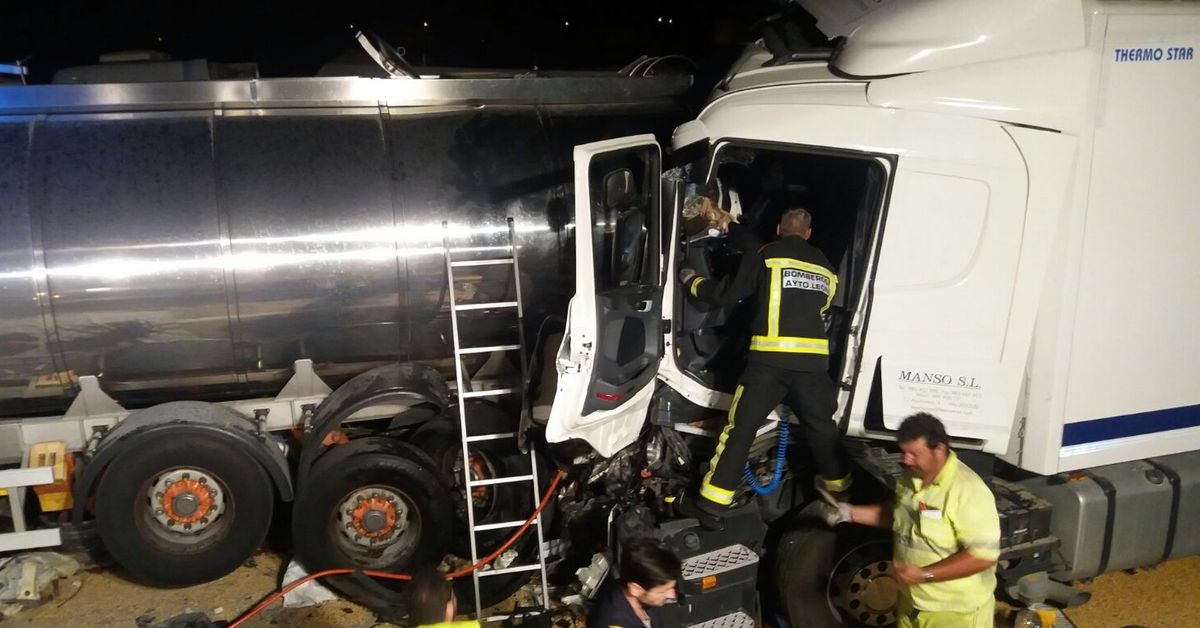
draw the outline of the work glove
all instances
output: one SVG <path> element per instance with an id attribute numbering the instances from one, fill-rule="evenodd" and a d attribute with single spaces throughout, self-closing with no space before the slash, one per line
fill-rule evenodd
<path id="1" fill-rule="evenodd" d="M 699 275 L 696 271 L 690 267 L 684 266 L 679 270 L 679 279 L 684 285 L 688 285 Z"/>
<path id="2" fill-rule="evenodd" d="M 852 521 L 851 506 L 849 503 L 839 503 L 841 502 L 830 503 L 822 499 L 816 501 L 810 506 L 811 512 L 821 519 L 831 528 L 843 523 L 849 523 Z"/>

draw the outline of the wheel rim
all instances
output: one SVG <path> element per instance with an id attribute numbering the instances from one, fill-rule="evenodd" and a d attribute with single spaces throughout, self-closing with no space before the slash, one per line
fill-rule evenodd
<path id="1" fill-rule="evenodd" d="M 872 541 L 858 546 L 845 554 L 833 568 L 827 590 L 827 601 L 835 615 L 864 626 L 886 626 L 896 623 L 900 591 L 900 585 L 890 573 L 890 545 L 882 541 Z"/>
<path id="2" fill-rule="evenodd" d="M 228 531 L 234 508 L 233 498 L 225 483 L 213 472 L 197 467 L 174 467 L 147 480 L 142 491 L 144 499 L 135 502 L 135 521 L 145 537 L 158 547 L 168 551 L 194 551 L 200 546 L 207 546 L 218 540 Z"/>
<path id="3" fill-rule="evenodd" d="M 339 547 L 357 563 L 368 566 L 383 566 L 396 564 L 412 553 L 420 539 L 422 528 L 420 512 L 412 498 L 404 492 L 394 487 L 379 485 L 372 485 L 351 491 L 339 501 L 333 519 L 334 533 Z"/>
<path id="4" fill-rule="evenodd" d="M 462 453 L 451 446 L 443 454 L 442 468 L 447 470 L 455 498 L 455 512 L 461 521 L 468 521 L 466 509 L 468 490 L 463 481 Z M 476 521 L 483 521 L 491 514 L 496 502 L 495 486 L 474 486 L 470 491 L 470 502 L 475 514 Z M 470 457 L 470 480 L 475 481 L 493 479 L 498 475 L 491 458 L 481 452 L 473 452 Z"/>

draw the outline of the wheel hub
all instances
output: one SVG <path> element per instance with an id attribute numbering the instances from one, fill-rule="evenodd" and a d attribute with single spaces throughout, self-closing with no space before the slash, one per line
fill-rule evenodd
<path id="1" fill-rule="evenodd" d="M 472 480 L 475 481 L 491 479 L 491 475 L 485 461 L 479 455 L 473 455 L 469 457 Z M 485 504 L 490 494 L 490 487 L 486 486 L 474 487 L 471 493 L 472 501 L 476 507 L 480 507 Z"/>
<path id="2" fill-rule="evenodd" d="M 341 532 L 358 546 L 376 547 L 394 542 L 407 525 L 408 517 L 408 509 L 404 501 L 396 492 L 383 488 L 371 488 L 357 491 L 344 500 L 339 509 L 339 517 L 342 522 Z"/>
<path id="3" fill-rule="evenodd" d="M 860 608 L 874 615 L 887 614 L 896 606 L 899 600 L 899 586 L 895 579 L 886 572 L 886 563 L 878 563 L 863 569 L 856 573 L 851 580 L 848 598 L 848 605 L 858 602 L 855 606 L 856 610 Z"/>
<path id="4" fill-rule="evenodd" d="M 886 544 L 873 542 L 859 546 L 845 555 L 834 568 L 830 582 L 830 601 L 840 612 L 844 619 L 849 619 L 861 625 L 872 626 L 890 625 L 896 622 L 900 593 L 900 585 L 890 573 L 890 552 Z"/>
<path id="5" fill-rule="evenodd" d="M 194 469 L 178 469 L 163 474 L 149 489 L 147 495 L 156 521 L 172 531 L 184 533 L 195 533 L 205 529 L 225 510 L 224 496 L 215 479 L 207 473 Z"/>
<path id="6" fill-rule="evenodd" d="M 489 485 L 473 487 L 468 491 L 463 483 L 463 471 L 462 456 L 459 452 L 450 464 L 450 481 L 458 492 L 461 500 L 456 506 L 459 516 L 466 519 L 465 504 L 469 495 L 469 500 L 476 513 L 476 517 L 486 516 L 495 495 L 495 487 Z M 495 474 L 489 461 L 486 457 L 474 452 L 469 458 L 468 468 L 471 481 L 480 481 L 494 478 Z"/>

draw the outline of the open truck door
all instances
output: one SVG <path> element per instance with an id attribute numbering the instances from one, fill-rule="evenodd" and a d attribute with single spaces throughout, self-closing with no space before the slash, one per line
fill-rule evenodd
<path id="1" fill-rule="evenodd" d="M 662 351 L 662 277 L 660 188 L 661 152 L 652 135 L 642 135 L 577 146 L 574 151 L 575 181 L 576 292 L 569 309 L 567 327 L 556 361 L 558 383 L 545 434 L 552 443 L 575 438 L 585 440 L 603 456 L 610 456 L 637 439 L 649 407 Z"/>

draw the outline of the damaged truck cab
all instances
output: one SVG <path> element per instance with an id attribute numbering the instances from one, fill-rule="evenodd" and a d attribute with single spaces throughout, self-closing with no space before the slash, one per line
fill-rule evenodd
<path id="1" fill-rule="evenodd" d="M 716 310 L 692 301 L 675 278 L 684 264 L 716 277 L 732 272 L 745 244 L 685 215 L 682 199 L 686 185 L 715 189 L 758 241 L 769 240 L 783 210 L 799 205 L 813 214 L 813 242 L 837 267 L 839 291 L 829 314 L 830 375 L 839 386 L 837 420 L 863 471 L 884 489 L 902 471 L 886 449 L 903 417 L 927 411 L 943 420 L 955 448 L 991 482 L 1003 522 L 1001 583 L 1013 597 L 1038 602 L 1064 590 L 1043 584 L 1045 575 L 1067 581 L 1180 555 L 1178 528 L 1200 441 L 1194 358 L 1198 337 L 1187 331 L 1196 290 L 1195 251 L 1170 233 L 1196 228 L 1193 148 L 1200 125 L 1194 105 L 1200 85 L 1186 53 L 1200 38 L 1200 14 L 1191 6 L 1066 0 L 1010 4 L 886 2 L 865 10 L 802 1 L 839 45 L 826 59 L 753 45 L 718 87 L 700 116 L 674 132 L 675 169 L 662 176 L 662 149 L 647 135 L 576 147 L 576 293 L 557 360 L 558 381 L 545 432 L 549 442 L 584 441 L 603 458 L 659 459 L 665 438 L 679 450 L 710 451 L 745 357 L 747 304 Z M 781 605 L 790 616 L 879 625 L 894 620 L 895 590 L 877 561 L 890 559 L 887 540 L 841 530 L 838 537 L 860 535 L 849 545 L 781 514 L 804 504 L 811 481 L 801 456 L 791 456 L 782 497 L 758 498 L 747 489 L 737 499 L 786 529 L 774 547 Z M 627 498 L 624 508 L 661 538 L 673 540 L 671 504 L 688 480 L 656 484 L 662 464 L 642 470 L 642 502 Z M 771 476 L 772 421 L 751 450 L 751 474 Z M 1119 514 L 1117 507 L 1156 494 L 1154 513 Z M 674 544 L 688 562 L 712 548 Z M 712 620 L 684 601 L 686 623 Z M 684 475 L 699 477 L 702 454 Z M 1188 377 L 1156 378 L 1161 369 Z M 723 609 L 753 615 L 753 607 Z"/>

